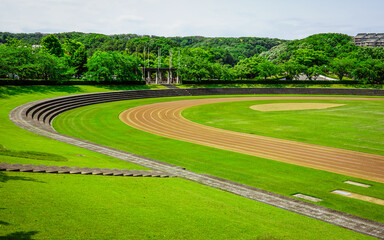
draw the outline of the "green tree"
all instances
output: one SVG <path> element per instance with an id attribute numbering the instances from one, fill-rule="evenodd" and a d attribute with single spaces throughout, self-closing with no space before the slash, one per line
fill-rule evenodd
<path id="1" fill-rule="evenodd" d="M 266 56 L 268 60 L 272 60 L 281 63 L 288 61 L 293 55 L 296 50 L 303 49 L 311 49 L 315 51 L 323 51 L 327 58 L 343 57 L 350 56 L 351 53 L 357 49 L 353 41 L 352 37 L 344 34 L 330 33 L 325 34 L 316 34 L 303 39 L 285 42 L 271 49 L 263 54 L 263 56 Z"/>
<path id="2" fill-rule="evenodd" d="M 186 49 L 182 49 L 181 54 L 181 64 L 179 70 L 181 78 L 187 80 L 199 80 L 211 78 L 215 74 L 213 74 L 215 67 L 211 65 L 214 64 L 214 55 L 212 51 L 199 48 L 188 48 Z"/>
<path id="3" fill-rule="evenodd" d="M 375 83 L 379 84 L 383 84 L 384 82 L 384 62 L 380 60 L 374 60 L 375 62 L 374 67 L 374 71 L 375 71 L 377 76 L 375 80 Z"/>
<path id="4" fill-rule="evenodd" d="M 376 74 L 374 70 L 373 69 L 373 62 L 370 60 L 366 60 L 368 61 L 362 61 L 358 63 L 352 73 L 355 79 L 356 79 L 364 84 L 370 83 L 374 83 L 373 82 L 376 77 Z"/>
<path id="5" fill-rule="evenodd" d="M 356 62 L 356 59 L 346 58 L 335 58 L 335 59 L 331 61 L 331 71 L 338 76 L 339 80 L 341 80 L 346 76 L 351 74 L 353 70 L 353 68 Z"/>
<path id="6" fill-rule="evenodd" d="M 73 74 L 77 77 L 80 77 L 83 73 L 87 71 L 87 66 L 86 68 L 87 60 L 87 52 L 85 49 L 84 45 L 80 42 L 70 39 L 65 39 L 64 42 L 65 54 L 66 60 L 68 65 L 75 70 L 75 74 Z"/>
<path id="7" fill-rule="evenodd" d="M 217 63 L 213 63 L 209 64 L 209 68 L 208 70 L 210 79 L 223 80 L 232 80 L 233 78 L 233 73 L 230 69 L 230 65 L 223 65 L 219 63 L 215 62 Z"/>
<path id="8" fill-rule="evenodd" d="M 45 80 L 64 80 L 71 77 L 75 73 L 75 69 L 68 66 L 64 58 L 60 58 L 43 51 L 35 53 L 34 55 L 35 63 L 35 70 L 36 70 L 35 74 L 37 78 L 41 78 Z"/>
<path id="9" fill-rule="evenodd" d="M 82 46 L 84 46 L 81 42 L 71 39 L 67 39 L 69 38 L 65 39 L 64 40 L 64 44 L 63 46 L 66 54 L 70 56 L 73 56 L 76 51 Z"/>
<path id="10" fill-rule="evenodd" d="M 87 64 L 88 70 L 86 74 L 89 79 L 100 81 L 100 80 L 109 81 L 139 80 L 142 76 L 142 73 L 139 67 L 140 61 L 135 57 L 124 54 L 117 52 L 105 52 L 97 51 L 89 60 Z"/>
<path id="11" fill-rule="evenodd" d="M 293 54 L 293 59 L 299 63 L 307 67 L 311 67 L 316 65 L 319 66 L 324 65 L 328 63 L 328 59 L 326 55 L 325 55 L 323 51 L 316 51 L 312 49 L 298 49 L 300 50 L 296 50 Z"/>
<path id="12" fill-rule="evenodd" d="M 6 44 L 0 46 L 0 60 L 1 58 L 0 72 L 3 76 L 10 75 L 13 77 L 17 77 L 22 79 L 33 78 L 35 69 L 34 71 L 33 51 L 31 47 L 24 44 L 20 41 L 12 39 L 6 39 L 9 40 Z"/>
<path id="13" fill-rule="evenodd" d="M 316 80 L 319 75 L 324 73 L 324 66 L 325 68 L 324 64 L 323 66 L 314 65 L 314 66 L 305 69 L 304 72 L 307 77 L 308 80 L 312 80 L 314 79 Z"/>
<path id="14" fill-rule="evenodd" d="M 5 45 L 11 47 L 17 47 L 26 46 L 22 41 L 15 38 L 7 38 L 6 41 Z"/>
<path id="15" fill-rule="evenodd" d="M 318 51 L 311 49 L 297 49 L 293 54 L 292 59 L 298 64 L 305 67 L 302 70 L 306 76 L 310 81 L 313 77 L 317 77 L 322 71 L 322 66 L 328 63 L 328 59 L 324 52 L 322 51 Z"/>
<path id="16" fill-rule="evenodd" d="M 55 35 L 51 34 L 42 39 L 41 42 L 42 49 L 47 52 L 58 57 L 62 57 L 64 54 L 64 50 L 59 40 Z"/>
<path id="17" fill-rule="evenodd" d="M 38 49 L 34 49 L 30 46 L 25 45 L 20 41 L 15 41 L 10 39 L 8 44 L 0 45 L 0 74 L 4 76 L 10 75 L 15 76 L 23 80 L 30 79 L 61 80 L 67 78 L 69 73 L 71 75 L 71 70 L 65 63 L 64 59 L 52 55 L 45 51 L 41 51 Z"/>
<path id="18" fill-rule="evenodd" d="M 352 74 L 355 78 L 356 79 L 364 84 L 382 84 L 384 80 L 384 64 L 381 60 L 375 59 L 367 59 L 369 60 L 359 62 L 356 66 L 352 73 Z"/>
<path id="19" fill-rule="evenodd" d="M 305 68 L 306 67 L 298 63 L 292 59 L 288 60 L 290 61 L 287 61 L 282 65 L 283 73 L 285 73 L 287 81 L 288 80 L 293 80 L 298 78 L 300 74 L 304 71 Z"/>
<path id="20" fill-rule="evenodd" d="M 12 64 L 12 58 L 10 58 L 11 54 L 9 50 L 5 44 L 1 45 L 0 46 L 0 76 L 2 77 L 6 77 L 13 71 L 11 70 Z"/>
<path id="21" fill-rule="evenodd" d="M 148 51 L 148 48 L 152 54 L 157 54 L 158 49 L 161 49 L 162 53 L 162 55 L 166 56 L 170 54 L 169 53 L 170 49 L 177 47 L 180 47 L 178 43 L 170 39 L 162 37 L 158 38 L 143 37 L 141 38 L 137 38 L 129 40 L 126 45 L 126 49 L 131 53 L 135 53 L 136 52 L 141 53 L 145 50 Z"/>
<path id="22" fill-rule="evenodd" d="M 252 79 L 258 76 L 259 75 L 259 71 L 257 67 L 260 63 L 264 61 L 264 59 L 263 57 L 259 57 L 255 55 L 255 56 L 241 60 L 238 63 L 234 68 L 234 72 L 236 73 L 237 77 L 242 78 Z"/>
<path id="23" fill-rule="evenodd" d="M 82 44 L 74 53 L 71 57 L 71 65 L 74 69 L 75 71 L 75 75 L 78 77 L 80 77 L 83 73 L 87 71 L 87 65 L 86 67 L 87 61 L 87 53 L 84 46 Z"/>
<path id="24" fill-rule="evenodd" d="M 268 77 L 274 76 L 278 74 L 279 72 L 279 67 L 271 62 L 265 59 L 265 60 L 261 62 L 257 65 L 257 69 L 259 73 L 259 76 L 264 77 L 264 80 L 267 80 Z"/>

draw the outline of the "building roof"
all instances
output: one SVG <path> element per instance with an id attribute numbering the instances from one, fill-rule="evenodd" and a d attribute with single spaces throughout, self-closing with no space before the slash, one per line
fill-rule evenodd
<path id="1" fill-rule="evenodd" d="M 364 40 L 364 42 L 376 42 L 380 39 L 376 38 L 372 38 Z"/>
<path id="2" fill-rule="evenodd" d="M 384 33 L 360 33 L 355 36 L 354 38 L 355 44 L 358 46 L 370 46 L 374 47 L 379 46 L 384 46 Z"/>

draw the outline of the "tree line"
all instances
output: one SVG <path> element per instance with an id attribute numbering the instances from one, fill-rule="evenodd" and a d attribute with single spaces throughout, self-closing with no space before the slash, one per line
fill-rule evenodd
<path id="1" fill-rule="evenodd" d="M 286 40 L 276 39 L 251 37 L 233 38 L 210 38 L 198 36 L 184 37 L 162 37 L 151 35 L 123 34 L 108 35 L 92 33 L 70 32 L 53 34 L 63 43 L 65 39 L 70 39 L 83 44 L 87 52 L 88 56 L 92 56 L 96 51 L 123 51 L 127 50 L 131 53 L 137 51 L 142 52 L 144 47 L 148 50 L 155 54 L 160 47 L 166 54 L 166 50 L 174 47 L 183 48 L 194 48 L 215 49 L 222 63 L 233 66 L 242 59 L 248 58 L 267 50 L 284 42 Z M 0 32 L 0 44 L 5 44 L 8 38 L 15 38 L 22 41 L 26 44 L 31 45 L 39 45 L 42 39 L 50 34 L 36 33 L 18 33 Z"/>
<path id="2" fill-rule="evenodd" d="M 97 51 L 89 58 L 83 43 L 70 39 L 64 39 L 63 45 L 57 37 L 51 34 L 44 37 L 41 41 L 41 45 L 29 45 L 24 43 L 20 40 L 13 38 L 8 38 L 6 43 L 0 46 L 0 77 L 5 78 L 15 78 L 23 80 L 30 79 L 59 80 L 64 80 L 72 78 L 79 78 L 100 81 L 100 80 L 107 81 L 141 80 L 140 59 L 118 52 L 107 52 Z"/>
<path id="3" fill-rule="evenodd" d="M 181 79 L 197 81 L 207 79 L 225 80 L 244 79 L 282 79 L 292 80 L 304 76 L 312 81 L 322 74 L 340 79 L 356 79 L 363 83 L 384 83 L 384 48 L 356 47 L 351 36 L 340 34 L 316 34 L 304 39 L 291 41 L 282 41 L 275 39 L 250 38 L 221 38 L 185 37 L 168 38 L 152 36 L 124 35 L 112 35 L 72 33 L 64 33 L 53 35 L 22 35 L 26 41 L 8 36 L 5 41 L 0 47 L 0 78 L 15 77 L 21 79 L 37 79 L 54 80 L 74 78 L 79 78 L 87 80 L 107 81 L 142 80 L 142 67 L 176 67 Z M 242 49 L 249 49 L 240 55 L 235 54 Z M 0 34 L 1 42 L 5 36 Z M 35 42 L 40 38 L 40 42 Z"/>

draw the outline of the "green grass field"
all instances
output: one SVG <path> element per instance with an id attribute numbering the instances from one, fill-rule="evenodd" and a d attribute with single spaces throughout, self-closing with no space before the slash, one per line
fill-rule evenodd
<path id="1" fill-rule="evenodd" d="M 231 194 L 177 178 L 167 179 L 45 174 L 10 172 L 0 172 L 0 239 L 325 239 L 368 239 L 369 237 L 322 222 L 311 219 Z M 127 89 L 126 87 L 56 86 L 32 86 L 28 87 L 0 87 L 0 162 L 65 166 L 143 169 L 142 167 L 33 134 L 18 127 L 9 120 L 8 113 L 17 106 L 35 100 L 64 95 Z M 127 148 L 131 143 L 133 148 L 137 147 L 143 155 L 156 156 L 157 144 L 161 145 L 160 152 L 169 142 L 172 150 L 176 147 L 185 147 L 184 143 L 166 139 L 153 140 L 151 134 L 141 133 L 136 136 L 126 135 L 122 142 L 117 143 Z M 84 120 L 83 115 L 89 111 L 100 117 L 91 125 L 96 128 L 117 117 L 118 113 L 112 102 L 112 107 L 102 104 L 69 112 Z M 174 155 L 165 154 L 178 164 L 188 163 L 184 154 L 176 150 Z M 117 134 L 123 128 L 123 132 L 136 133 L 115 119 L 111 124 L 117 124 L 113 134 Z M 211 154 L 213 149 L 202 149 L 197 146 L 191 146 L 202 154 Z M 111 115 L 98 115 L 102 109 L 113 112 Z M 87 128 L 81 132 L 89 134 L 96 130 Z M 149 100 L 142 100 L 132 104 L 144 104 Z M 128 100 L 118 108 L 126 109 Z M 208 167 L 202 162 L 195 162 L 203 168 Z M 151 147 L 148 141 L 154 141 L 156 147 Z M 113 128 L 107 124 L 108 130 Z"/>
<path id="2" fill-rule="evenodd" d="M 54 126 L 59 132 L 127 151 L 162 161 L 185 167 L 195 172 L 206 173 L 288 196 L 299 192 L 324 199 L 319 205 L 331 208 L 378 221 L 384 222 L 383 206 L 358 200 L 350 199 L 330 193 L 331 190 L 342 189 L 353 192 L 384 199 L 384 184 L 354 178 L 341 175 L 260 158 L 212 148 L 166 138 L 137 130 L 122 123 L 118 118 L 119 113 L 130 107 L 162 101 L 186 99 L 181 97 L 172 98 L 133 100 L 121 102 L 107 103 L 80 108 L 66 112 L 55 119 Z M 367 189 L 342 183 L 346 180 L 353 180 L 374 185 Z M 314 126 L 307 117 L 303 116 L 298 120 L 305 124 Z M 200 118 L 205 118 L 203 113 Z M 311 121 L 317 121 L 314 117 Z"/>
<path id="3" fill-rule="evenodd" d="M 0 204 L 0 239 L 195 239 L 274 239 L 370 239 L 369 237 L 335 226 L 234 195 L 181 179 L 132 178 L 97 176 L 42 174 L 8 172 L 0 174 Z"/>

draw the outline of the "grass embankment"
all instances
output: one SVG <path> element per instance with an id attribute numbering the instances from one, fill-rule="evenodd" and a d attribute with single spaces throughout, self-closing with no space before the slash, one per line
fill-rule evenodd
<path id="1" fill-rule="evenodd" d="M 283 84 L 181 84 L 175 85 L 181 88 L 340 88 L 363 89 L 384 89 L 384 85 L 378 85 L 360 84 L 356 85 L 346 84 L 320 84 L 322 83 L 314 84 L 305 84 L 307 83 L 299 84 L 287 84 L 281 83 Z"/>
<path id="2" fill-rule="evenodd" d="M 97 176 L 67 175 L 8 172 L 0 172 L 0 239 L 323 239 L 369 239 L 369 237 L 322 222 L 311 219 L 231 194 L 220 191 L 181 179 L 135 178 Z M 72 94 L 117 90 L 113 87 L 67 86 L 32 86 L 30 87 L 0 87 L 0 142 L 1 146 L 0 162 L 30 164 L 34 164 L 140 169 L 138 166 L 27 132 L 13 124 L 8 118 L 9 111 L 24 103 L 40 99 Z M 143 144 L 141 135 L 126 138 L 121 144 Z M 147 141 L 148 153 L 156 148 Z"/>
<path id="3" fill-rule="evenodd" d="M 47 153 L 43 152 L 27 151 L 21 151 L 9 150 L 5 147 L 1 145 L 0 146 L 0 156 L 5 157 L 11 157 L 22 158 L 39 160 L 56 161 L 67 161 L 69 160 L 65 157 L 55 154 Z"/>
<path id="4" fill-rule="evenodd" d="M 15 173 L 0 173 L 0 199 L 1 205 L 0 214 L 0 239 L 188 239 L 306 239 L 371 239 L 368 237 L 348 230 L 247 199 L 181 179 L 129 178 L 119 177 Z"/>
<path id="5" fill-rule="evenodd" d="M 94 86 L 27 86 L 23 87 L 17 86 L 10 86 L 6 87 L 0 87 L 0 99 L 1 105 L 0 114 L 1 118 L 0 125 L 0 157 L 2 162 L 28 164 L 34 164 L 66 166 L 91 167 L 141 169 L 145 168 L 122 161 L 63 143 L 57 141 L 53 141 L 45 137 L 39 136 L 24 130 L 18 127 L 11 122 L 8 117 L 9 112 L 14 108 L 25 103 L 41 99 L 59 96 L 95 92 L 138 89 L 149 89 L 156 86 L 102 86 L 98 87 Z"/>
<path id="6" fill-rule="evenodd" d="M 72 110 L 61 115 L 54 121 L 54 126 L 59 132 L 131 152 L 181 166 L 193 171 L 210 174 L 281 194 L 289 196 L 296 193 L 303 193 L 323 199 L 320 205 L 378 221 L 384 222 L 383 207 L 375 204 L 348 198 L 330 193 L 333 189 L 341 189 L 379 198 L 384 198 L 384 184 L 377 183 L 332 173 L 269 160 L 189 143 L 170 139 L 140 131 L 126 125 L 118 119 L 118 115 L 123 111 L 131 107 L 163 101 L 186 99 L 181 97 L 174 98 L 148 99 L 100 104 Z M 315 117 L 309 118 L 303 114 L 296 121 L 308 126 L 317 132 L 314 126 L 319 123 Z M 367 189 L 342 183 L 346 180 L 352 180 L 374 185 Z M 224 111 L 215 109 L 216 114 L 227 115 L 229 119 L 232 115 Z M 334 132 L 342 133 L 344 128 L 333 127 Z M 198 118 L 204 119 L 206 115 L 200 112 L 195 116 L 201 116 Z M 360 113 L 368 118 L 374 117 L 363 112 Z M 322 141 L 327 142 L 328 136 Z M 337 113 L 332 117 L 337 119 Z M 367 122 L 368 127 L 373 122 Z M 375 110 L 380 110 L 377 105 Z M 325 117 L 322 121 L 328 121 Z M 364 101 L 358 104 L 365 104 Z"/>

